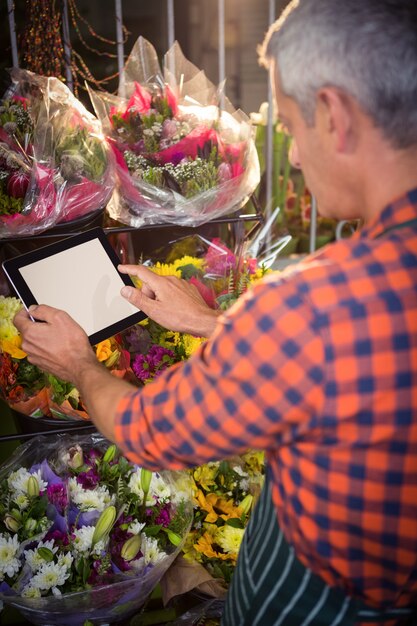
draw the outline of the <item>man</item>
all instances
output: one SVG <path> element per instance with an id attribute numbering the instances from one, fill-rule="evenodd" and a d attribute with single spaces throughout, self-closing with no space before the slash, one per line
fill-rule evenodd
<path id="1" fill-rule="evenodd" d="M 293 3 L 267 35 L 260 55 L 271 72 L 279 113 L 294 139 L 292 157 L 299 162 L 323 215 L 343 219 L 360 218 L 365 225 L 355 237 L 329 246 L 284 274 L 266 277 L 221 318 L 206 307 L 191 286 L 175 279 L 158 277 L 144 267 L 124 266 L 121 271 L 138 276 L 144 283 L 142 291 L 124 287 L 121 294 L 165 327 L 211 337 L 189 362 L 175 366 L 140 392 L 109 375 L 95 360 L 84 333 L 66 314 L 42 305 L 31 312 L 45 324 L 32 323 L 24 311 L 14 318 L 30 361 L 77 385 L 98 428 L 133 460 L 152 469 L 188 467 L 255 447 L 267 450 L 269 477 L 245 536 L 223 618 L 223 625 L 284 626 L 417 623 L 411 613 L 417 605 L 417 60 L 417 3 L 413 0 L 302 0 Z"/>

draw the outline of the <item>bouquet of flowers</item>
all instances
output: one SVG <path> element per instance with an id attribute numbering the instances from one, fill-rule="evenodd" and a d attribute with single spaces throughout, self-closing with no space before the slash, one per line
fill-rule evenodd
<path id="1" fill-rule="evenodd" d="M 146 224 L 173 223 L 188 226 L 197 226 L 216 217 L 236 211 L 247 201 L 259 182 L 259 164 L 249 120 L 241 111 L 236 111 L 228 101 L 201 72 L 184 57 L 177 42 L 165 55 L 162 71 L 155 50 L 149 42 L 139 37 L 125 66 L 120 92 L 124 97 L 118 97 L 90 92 L 95 109 L 111 145 L 117 161 L 117 182 L 108 210 L 112 218 L 136 227 Z"/>
<path id="2" fill-rule="evenodd" d="M 266 267 L 257 264 L 257 260 L 232 251 L 218 238 L 207 240 L 199 235 L 184 238 L 174 243 L 167 254 L 167 262 L 148 263 L 150 269 L 159 275 L 176 276 L 187 280 L 197 288 L 205 301 L 211 308 L 224 310 L 231 306 L 250 284 L 259 279 L 269 271 Z M 206 339 L 188 334 L 167 330 L 152 320 L 146 319 L 125 332 L 123 336 L 125 345 L 131 356 L 131 368 L 140 384 L 145 384 L 151 381 L 174 363 L 188 359 Z M 183 252 L 193 252 L 188 254 Z"/>
<path id="3" fill-rule="evenodd" d="M 0 391 L 3 398 L 12 409 L 35 418 L 52 417 L 63 419 L 89 419 L 79 392 L 72 384 L 45 373 L 27 360 L 27 355 L 21 348 L 21 337 L 13 322 L 14 315 L 21 309 L 22 305 L 19 298 L 0 296 Z M 134 378 L 130 368 L 130 356 L 128 351 L 122 347 L 121 337 L 117 335 L 101 342 L 94 347 L 97 359 L 117 377 Z"/>
<path id="4" fill-rule="evenodd" d="M 17 449 L 11 460 L 0 469 L 1 492 L 0 497 L 0 599 L 16 607 L 33 623 L 82 626 L 86 620 L 111 623 L 134 613 L 141 606 L 182 547 L 192 516 L 190 484 L 185 475 L 173 472 L 153 473 L 131 463 L 101 436 L 95 434 L 77 438 L 63 435 L 48 443 L 42 436 Z"/>
<path id="5" fill-rule="evenodd" d="M 182 556 L 178 557 L 174 565 L 166 574 L 162 582 L 164 599 L 168 601 L 172 597 L 185 593 L 193 589 L 214 597 L 224 597 L 233 575 L 243 535 L 252 511 L 263 485 L 265 472 L 264 452 L 248 451 L 247 453 L 231 459 L 206 464 L 189 471 L 193 483 L 194 505 L 194 518 L 191 529 L 182 548 Z"/>
<path id="6" fill-rule="evenodd" d="M 95 211 L 103 210 L 113 190 L 114 168 L 113 156 L 102 135 L 100 123 L 88 112 L 63 83 L 56 78 L 39 76 L 28 71 L 15 68 L 11 71 L 12 84 L 0 104 L 0 238 L 34 234 L 55 225 L 83 217 Z"/>

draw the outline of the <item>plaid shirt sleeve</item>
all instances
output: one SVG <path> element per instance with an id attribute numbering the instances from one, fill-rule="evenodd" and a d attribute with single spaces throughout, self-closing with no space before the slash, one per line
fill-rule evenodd
<path id="1" fill-rule="evenodd" d="M 295 284 L 272 275 L 240 300 L 230 312 L 221 318 L 215 335 L 187 362 L 172 367 L 153 383 L 125 397 L 118 408 L 116 432 L 117 443 L 130 459 L 151 469 L 167 467 L 179 469 L 242 452 L 249 447 L 270 450 L 293 438 L 295 432 L 303 433 L 314 415 L 320 412 L 324 402 L 323 385 L 324 350 L 314 313 L 299 293 Z"/>

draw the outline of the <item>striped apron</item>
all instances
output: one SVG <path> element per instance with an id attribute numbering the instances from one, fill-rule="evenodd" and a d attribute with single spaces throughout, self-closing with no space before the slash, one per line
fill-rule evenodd
<path id="1" fill-rule="evenodd" d="M 381 624 L 389 626 L 406 624 L 410 626 L 417 624 L 416 618 L 411 616 L 411 609 L 399 609 L 383 612 L 366 607 L 362 602 L 346 596 L 342 590 L 328 585 L 303 565 L 296 557 L 293 547 L 287 543 L 279 527 L 275 510 L 271 497 L 270 484 L 267 479 L 258 503 L 250 519 L 240 550 L 237 565 L 226 601 L 221 624 L 227 626 L 342 626 Z"/>

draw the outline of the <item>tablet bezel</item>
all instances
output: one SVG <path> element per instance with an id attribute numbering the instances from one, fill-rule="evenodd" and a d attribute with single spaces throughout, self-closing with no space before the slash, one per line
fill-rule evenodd
<path id="1" fill-rule="evenodd" d="M 134 286 L 130 277 L 119 272 L 117 267 L 121 261 L 109 242 L 103 229 L 98 227 L 70 236 L 61 240 L 1 262 L 4 272 L 27 311 L 30 306 L 39 304 L 19 270 L 30 264 L 44 259 L 84 243 L 97 239 L 99 240 L 123 283 L 128 286 Z M 89 340 L 92 346 L 111 337 L 148 317 L 140 309 L 138 312 L 124 318 L 90 335 Z"/>

